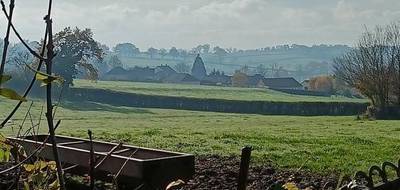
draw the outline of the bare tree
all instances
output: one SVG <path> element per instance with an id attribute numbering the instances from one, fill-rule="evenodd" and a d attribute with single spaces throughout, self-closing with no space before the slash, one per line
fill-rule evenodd
<path id="1" fill-rule="evenodd" d="M 393 23 L 387 26 L 378 26 L 372 31 L 366 29 L 354 49 L 342 56 L 334 60 L 334 65 L 335 73 L 338 78 L 343 80 L 348 84 L 356 88 L 364 95 L 369 98 L 374 106 L 382 110 L 395 104 L 400 105 L 400 27 L 399 23 Z"/>

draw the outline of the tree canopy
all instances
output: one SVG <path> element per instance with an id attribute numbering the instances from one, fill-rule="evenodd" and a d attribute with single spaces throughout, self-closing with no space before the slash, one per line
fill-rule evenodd
<path id="1" fill-rule="evenodd" d="M 80 70 L 85 72 L 88 79 L 94 80 L 98 80 L 98 72 L 96 68 L 92 65 L 93 61 L 101 61 L 103 58 L 103 52 L 98 42 L 93 39 L 93 32 L 89 29 L 85 29 L 73 28 L 68 27 L 54 35 L 54 43 L 56 55 L 54 59 L 54 72 L 63 77 L 67 86 L 73 85 L 73 79 L 78 75 Z"/>
<path id="2" fill-rule="evenodd" d="M 138 55 L 136 54 L 140 54 L 140 50 L 134 44 L 130 43 L 119 43 L 121 44 L 117 44 L 113 49 L 113 50 L 117 55 L 124 56 L 128 57 Z"/>

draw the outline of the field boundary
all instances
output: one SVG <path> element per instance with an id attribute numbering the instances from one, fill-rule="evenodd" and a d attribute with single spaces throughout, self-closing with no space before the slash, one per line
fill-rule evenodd
<path id="1" fill-rule="evenodd" d="M 232 113 L 263 114 L 264 115 L 288 115 L 311 116 L 332 115 L 330 116 L 351 115 L 356 115 L 364 112 L 369 104 L 367 103 L 339 102 L 284 102 L 262 101 L 225 100 L 223 99 L 205 99 L 185 97 L 160 96 L 154 95 L 148 95 L 114 91 L 102 89 L 78 88 L 72 88 L 69 93 L 69 97 L 71 100 L 90 101 L 119 106 L 150 108 L 175 109 L 182 110 L 205 111 Z"/>

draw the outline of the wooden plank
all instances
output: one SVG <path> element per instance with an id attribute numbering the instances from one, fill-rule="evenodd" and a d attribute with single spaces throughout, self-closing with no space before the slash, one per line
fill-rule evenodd
<path id="1" fill-rule="evenodd" d="M 120 154 L 126 152 L 133 149 L 129 148 L 126 148 L 126 149 L 119 150 L 114 152 L 113 154 Z M 138 149 L 137 148 L 137 150 L 138 150 Z"/>
<path id="2" fill-rule="evenodd" d="M 81 144 L 86 142 L 84 141 L 71 141 L 73 142 L 68 142 L 60 143 L 56 144 L 59 146 L 63 146 L 77 144 Z"/>

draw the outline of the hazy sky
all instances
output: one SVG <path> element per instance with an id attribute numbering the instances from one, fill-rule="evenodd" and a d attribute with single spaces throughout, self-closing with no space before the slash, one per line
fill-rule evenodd
<path id="1" fill-rule="evenodd" d="M 353 44 L 363 29 L 363 25 L 372 26 L 379 24 L 385 24 L 400 19 L 400 0 L 54 0 L 54 20 L 55 32 L 67 26 L 89 27 L 94 31 L 96 39 L 109 45 L 114 45 L 120 42 L 132 42 L 142 49 L 146 49 L 151 46 L 159 48 L 175 46 L 181 48 L 189 48 L 201 44 L 208 43 L 225 47 L 250 48 L 256 48 L 282 44 L 290 44 L 295 43 L 308 45 L 325 43 L 334 44 Z M 44 26 L 42 19 L 46 11 L 47 0 L 16 0 L 16 24 L 24 37 L 33 40 L 37 40 L 41 38 Z M 5 19 L 0 16 L 0 27 L 3 37 L 5 28 Z"/>

